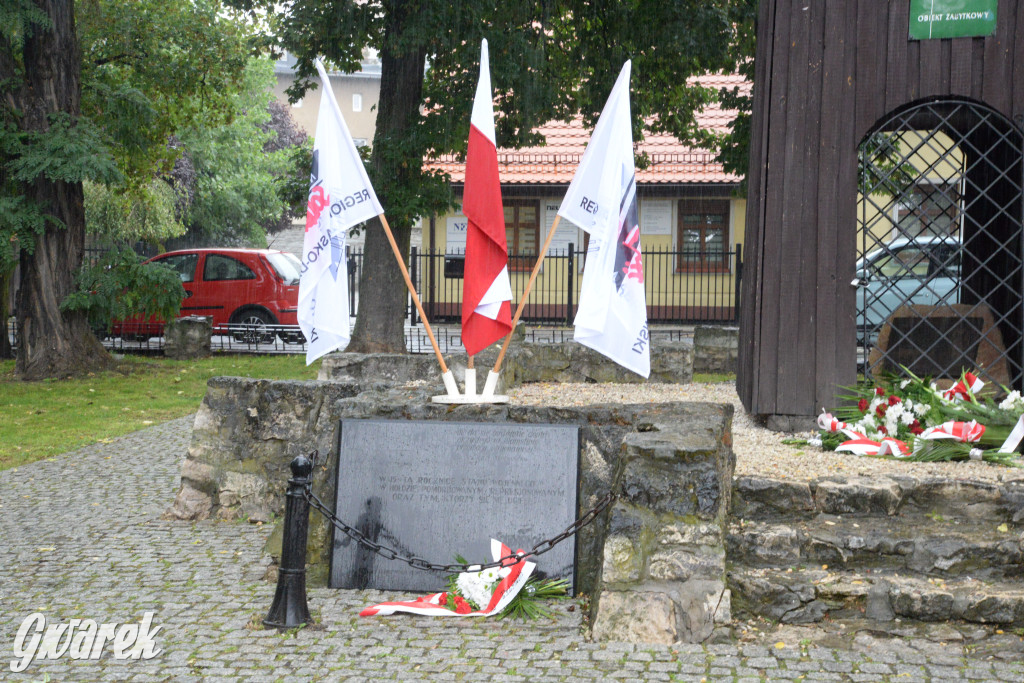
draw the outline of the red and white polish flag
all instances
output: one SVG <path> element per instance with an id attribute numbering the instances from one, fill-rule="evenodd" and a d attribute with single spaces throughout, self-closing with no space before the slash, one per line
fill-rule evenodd
<path id="1" fill-rule="evenodd" d="M 468 221 L 463 288 L 462 327 L 463 342 L 468 355 L 474 355 L 511 332 L 511 304 L 512 294 L 507 266 L 508 258 L 504 216 L 499 179 L 487 41 L 482 40 L 480 73 L 472 112 L 467 154 L 463 209 Z"/>

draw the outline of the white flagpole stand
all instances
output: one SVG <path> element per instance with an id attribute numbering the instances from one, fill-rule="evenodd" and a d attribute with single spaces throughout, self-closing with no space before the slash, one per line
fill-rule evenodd
<path id="1" fill-rule="evenodd" d="M 454 378 L 449 387 L 447 375 L 444 380 L 449 394 L 431 397 L 432 402 L 443 404 L 501 404 L 509 402 L 509 397 L 505 395 L 495 395 L 494 393 L 499 375 L 491 370 L 488 374 L 483 393 L 477 394 L 476 373 L 475 368 L 466 368 L 465 390 L 464 394 L 459 394 Z M 451 376 L 451 370 L 446 374 Z"/>

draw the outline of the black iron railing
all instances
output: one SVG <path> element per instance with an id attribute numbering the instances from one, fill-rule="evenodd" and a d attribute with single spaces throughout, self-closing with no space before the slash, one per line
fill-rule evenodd
<path id="1" fill-rule="evenodd" d="M 735 322 L 738 318 L 740 285 L 743 267 L 741 245 L 737 244 L 735 250 L 711 255 L 694 251 L 660 250 L 643 253 L 648 320 L 653 323 Z M 544 261 L 524 309 L 522 320 L 536 324 L 571 325 L 578 305 L 586 253 L 576 249 L 571 243 L 567 249 L 551 251 Z M 441 322 L 456 322 L 461 316 L 464 256 L 461 250 L 447 253 L 413 248 L 410 255 L 409 270 L 429 320 Z M 509 271 L 514 299 L 517 303 L 524 290 L 536 259 L 535 253 L 509 255 Z M 350 309 L 354 316 L 358 310 L 358 285 L 363 256 L 362 250 L 349 249 Z M 407 313 L 411 322 L 416 322 L 415 310 L 410 304 Z"/>

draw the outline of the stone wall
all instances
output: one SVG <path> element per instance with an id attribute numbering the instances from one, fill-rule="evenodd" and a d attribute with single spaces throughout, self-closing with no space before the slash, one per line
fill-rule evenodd
<path id="1" fill-rule="evenodd" d="M 735 460 L 731 447 L 731 410 L 704 404 L 702 409 L 691 408 L 683 418 L 627 434 L 623 441 L 622 474 L 619 483 L 620 496 L 612 510 L 604 547 L 601 592 L 597 594 L 593 633 L 595 638 L 638 642 L 703 642 L 712 636 L 717 626 L 730 623 L 730 592 L 726 586 L 724 536 Z M 721 411 L 718 420 L 710 411 Z"/>
<path id="2" fill-rule="evenodd" d="M 696 326 L 694 330 L 693 345 L 694 350 L 693 367 L 693 372 L 699 373 L 732 374 L 736 372 L 738 349 L 739 331 L 737 327 L 703 326 Z"/>
<path id="3" fill-rule="evenodd" d="M 723 515 L 728 506 L 733 466 L 731 443 L 732 406 L 695 403 L 644 405 L 597 405 L 565 408 L 500 405 L 441 406 L 428 402 L 435 389 L 421 380 L 394 387 L 378 382 L 333 381 L 287 382 L 224 377 L 212 379 L 197 418 L 189 451 L 182 468 L 182 485 L 169 515 L 181 519 L 205 518 L 267 520 L 282 513 L 289 461 L 316 448 L 324 456 L 315 473 L 314 492 L 325 501 L 334 501 L 339 420 L 359 418 L 573 424 L 581 426 L 580 511 L 588 510 L 610 489 L 621 492 L 612 510 L 581 531 L 577 544 L 577 588 L 593 596 L 594 637 L 652 642 L 693 641 L 707 639 L 716 624 L 728 620 L 729 595 L 724 585 Z M 311 520 L 309 542 L 309 582 L 322 585 L 327 575 L 330 535 L 326 522 L 314 514 Z M 364 364 L 365 378 L 380 376 Z M 640 605 L 649 605 L 651 612 L 637 611 Z M 362 370 L 348 369 L 350 378 Z"/>
<path id="4" fill-rule="evenodd" d="M 174 359 L 187 359 L 209 357 L 211 352 L 212 318 L 207 316 L 186 316 L 169 322 L 165 325 L 163 353 L 166 357 Z"/>
<path id="5" fill-rule="evenodd" d="M 520 384 L 534 382 L 595 382 L 636 383 L 646 381 L 668 383 L 686 383 L 691 382 L 694 364 L 694 345 L 687 341 L 659 343 L 651 348 L 651 374 L 648 380 L 620 366 L 604 356 L 575 342 L 555 343 L 518 343 L 510 347 L 503 362 L 498 387 L 499 392 Z M 344 353 L 330 355 L 323 360 L 318 379 L 365 382 L 372 386 L 380 387 L 402 381 L 417 380 L 436 382 L 438 393 L 443 391 L 436 356 L 432 354 L 357 354 Z M 496 359 L 498 351 L 492 347 L 475 356 L 478 380 L 482 388 L 483 380 Z M 445 356 L 445 361 L 462 388 L 466 363 L 465 353 Z"/>

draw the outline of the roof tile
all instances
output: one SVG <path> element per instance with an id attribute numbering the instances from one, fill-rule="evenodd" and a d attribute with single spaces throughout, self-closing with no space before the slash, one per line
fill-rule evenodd
<path id="1" fill-rule="evenodd" d="M 568 184 L 572 179 L 590 136 L 590 131 L 584 129 L 581 118 L 570 122 L 552 121 L 537 128 L 547 141 L 545 146 L 517 149 L 499 148 L 498 153 L 499 172 L 502 184 L 522 185 L 531 184 Z M 647 152 L 651 162 L 647 169 L 637 171 L 637 184 L 722 183 L 737 183 L 741 177 L 725 172 L 722 165 L 714 160 L 715 152 L 686 146 L 669 134 L 648 134 L 643 142 L 635 145 L 637 152 Z M 736 110 L 724 110 L 715 103 L 696 115 L 699 127 L 723 132 L 736 114 Z M 452 155 L 445 155 L 428 163 L 427 168 L 443 171 L 451 176 L 453 183 L 465 182 L 465 161 L 459 161 Z M 738 87 L 749 92 L 750 83 L 737 75 L 709 75 L 696 79 L 702 84 L 716 88 Z"/>

